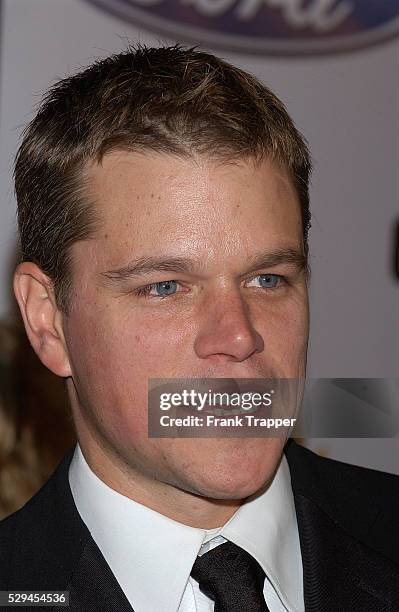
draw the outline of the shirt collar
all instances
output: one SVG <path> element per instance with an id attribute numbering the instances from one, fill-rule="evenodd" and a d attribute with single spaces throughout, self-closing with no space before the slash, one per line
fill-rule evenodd
<path id="1" fill-rule="evenodd" d="M 161 609 L 165 612 L 177 612 L 194 562 L 207 535 L 207 531 L 182 524 L 148 508 L 113 490 L 96 476 L 86 462 L 78 444 L 69 469 L 69 481 L 76 506 L 78 511 L 132 606 L 136 611 L 157 612 Z M 269 578 L 283 603 L 290 610 L 299 610 L 302 596 L 302 567 L 298 531 L 288 465 L 284 455 L 271 485 L 260 495 L 253 496 L 239 509 L 220 531 L 220 535 L 242 547 L 255 557 Z"/>

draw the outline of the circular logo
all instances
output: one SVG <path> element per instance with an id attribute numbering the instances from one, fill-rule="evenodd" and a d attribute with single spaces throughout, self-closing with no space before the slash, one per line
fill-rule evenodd
<path id="1" fill-rule="evenodd" d="M 247 52 L 280 55 L 313 55 L 342 52 L 372 45 L 392 37 L 399 32 L 399 0 L 302 0 L 86 0 L 134 24 L 144 26 L 177 39 Z"/>

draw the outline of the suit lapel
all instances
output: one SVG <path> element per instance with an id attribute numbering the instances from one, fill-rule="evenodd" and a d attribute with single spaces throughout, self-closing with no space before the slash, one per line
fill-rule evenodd
<path id="1" fill-rule="evenodd" d="M 364 612 L 396 612 L 399 608 L 399 569 L 397 565 L 350 536 L 345 531 L 310 500 L 298 494 L 295 498 L 303 565 L 305 612 L 328 612 L 360 610 Z"/>
<path id="2" fill-rule="evenodd" d="M 397 612 L 399 608 L 399 566 L 394 560 L 387 557 L 379 548 L 389 536 L 388 532 L 374 529 L 383 514 L 381 506 L 386 500 L 381 501 L 373 489 L 374 481 L 366 480 L 351 466 L 322 459 L 290 440 L 286 447 L 285 453 L 289 464 L 297 517 L 303 566 L 305 612 L 351 612 L 355 610 L 363 612 Z"/>
<path id="3" fill-rule="evenodd" d="M 93 539 L 90 539 L 83 551 L 78 565 L 66 590 L 70 591 L 69 612 L 133 612 L 133 608 L 130 605 L 120 586 Z"/>

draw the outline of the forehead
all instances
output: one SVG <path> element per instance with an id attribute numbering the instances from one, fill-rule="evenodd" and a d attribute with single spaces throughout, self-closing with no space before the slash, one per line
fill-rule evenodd
<path id="1" fill-rule="evenodd" d="M 219 247 L 231 248 L 239 242 L 249 248 L 252 241 L 258 241 L 267 234 L 274 239 L 290 236 L 293 241 L 301 240 L 301 218 L 298 198 L 289 173 L 276 163 L 266 159 L 259 163 L 252 159 L 222 162 L 207 158 L 185 158 L 149 153 L 113 152 L 104 157 L 101 164 L 90 166 L 88 173 L 89 187 L 94 205 L 101 221 L 98 239 L 111 241 L 116 256 L 131 248 L 144 250 L 156 246 L 160 248 L 169 240 L 188 249 L 200 244 L 206 249 L 213 251 Z"/>

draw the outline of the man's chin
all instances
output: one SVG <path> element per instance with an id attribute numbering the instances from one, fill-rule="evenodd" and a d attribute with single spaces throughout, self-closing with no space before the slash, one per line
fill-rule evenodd
<path id="1" fill-rule="evenodd" d="M 236 502 L 243 501 L 252 496 L 259 494 L 266 489 L 270 482 L 270 478 L 258 486 L 246 483 L 245 485 L 237 485 L 229 487 L 224 487 L 210 486 L 203 489 L 199 494 L 209 500 L 228 502 L 226 501 Z"/>
<path id="2" fill-rule="evenodd" d="M 273 462 L 266 466 L 253 465 L 252 469 L 247 465 L 241 469 L 237 469 L 233 471 L 221 470 L 217 472 L 205 474 L 195 482 L 192 492 L 203 497 L 214 500 L 235 501 L 243 500 L 255 494 L 263 492 L 271 483 L 275 474 L 277 463 Z"/>
<path id="3" fill-rule="evenodd" d="M 234 501 L 243 500 L 266 489 L 272 481 L 282 456 L 285 441 L 281 438 L 243 438 L 237 439 L 227 438 L 225 439 L 196 439 L 195 444 L 190 440 L 178 440 L 173 449 L 173 461 L 168 464 L 168 472 L 162 480 L 183 491 L 212 500 Z M 182 457 L 187 458 L 183 464 Z M 174 478 L 170 478 L 172 471 Z"/>

